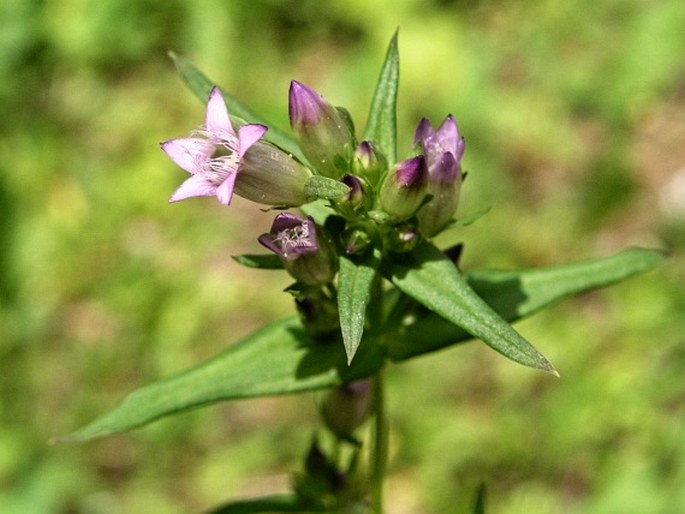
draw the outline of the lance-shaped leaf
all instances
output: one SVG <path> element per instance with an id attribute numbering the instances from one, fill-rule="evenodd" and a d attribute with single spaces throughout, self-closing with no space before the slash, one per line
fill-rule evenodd
<path id="1" fill-rule="evenodd" d="M 132 393 L 115 409 L 76 433 L 55 440 L 60 441 L 82 441 L 138 427 L 165 416 L 227 399 L 302 392 L 315 389 L 333 387 L 349 381 L 373 375 L 382 365 L 384 357 L 378 345 L 361 345 L 352 365 L 348 367 L 345 353 L 337 344 L 316 344 L 306 337 L 298 320 L 292 316 L 273 323 L 244 339 L 221 354 L 187 371 L 144 387 Z M 468 274 L 466 278 L 475 291 L 504 318 L 510 321 L 525 317 L 565 298 L 590 290 L 609 285 L 654 267 L 665 259 L 663 253 L 641 249 L 630 249 L 608 258 L 540 269 L 509 271 L 479 271 Z M 434 351 L 471 338 L 470 333 L 432 312 L 425 312 L 411 325 L 401 327 L 386 339 L 388 356 L 394 360 L 402 360 Z"/>
<path id="2" fill-rule="evenodd" d="M 630 248 L 612 256 L 542 268 L 519 270 L 480 270 L 467 273 L 465 277 L 468 283 L 478 295 L 504 319 L 511 322 L 531 315 L 562 300 L 581 293 L 608 286 L 653 268 L 662 262 L 665 256 L 662 252 L 639 248 Z M 471 335 L 463 328 L 430 311 L 426 310 L 416 314 L 414 323 L 400 327 L 398 333 L 388 337 L 387 354 L 392 360 L 401 361 L 471 339 Z"/>
<path id="3" fill-rule="evenodd" d="M 338 306 L 342 335 L 348 363 L 351 363 L 361 341 L 364 328 L 366 309 L 370 299 L 372 286 L 381 260 L 377 254 L 370 254 L 369 257 L 357 263 L 344 256 L 340 258 L 338 285 Z"/>
<path id="4" fill-rule="evenodd" d="M 274 254 L 243 254 L 241 255 L 231 256 L 233 260 L 246 267 L 260 269 L 270 269 L 274 270 L 279 269 L 284 269 L 284 265 L 282 259 L 278 256 Z"/>
<path id="5" fill-rule="evenodd" d="M 383 355 L 378 345 L 368 345 L 359 351 L 353 365 L 349 366 L 343 349 L 338 344 L 314 342 L 307 336 L 296 317 L 290 317 L 273 323 L 250 335 L 217 356 L 189 370 L 139 389 L 127 396 L 119 406 L 76 433 L 55 440 L 60 441 L 82 441 L 138 427 L 165 416 L 222 400 L 293 393 L 331 387 L 374 374 L 383 363 Z"/>
<path id="6" fill-rule="evenodd" d="M 389 262 L 387 269 L 388 277 L 397 288 L 429 309 L 462 328 L 508 358 L 521 364 L 557 374 L 550 362 L 485 302 L 481 297 L 476 294 L 446 255 L 428 242 L 422 242 L 407 258 L 407 262 Z"/>
<path id="7" fill-rule="evenodd" d="M 398 32 L 396 31 L 390 42 L 372 101 L 363 140 L 375 142 L 387 158 L 390 165 L 396 163 L 396 106 L 399 78 L 399 71 Z"/>
<path id="8" fill-rule="evenodd" d="M 230 113 L 232 121 L 236 127 L 249 123 L 258 123 L 270 127 L 263 139 L 267 140 L 293 155 L 303 163 L 307 162 L 294 139 L 288 134 L 274 127 L 233 96 L 221 89 L 222 95 Z M 202 102 L 206 102 L 215 84 L 185 58 L 173 52 L 169 52 L 169 56 L 172 58 L 179 74 L 186 85 Z"/>
<path id="9" fill-rule="evenodd" d="M 350 191 L 350 187 L 340 181 L 320 175 L 314 175 L 307 180 L 304 187 L 304 194 L 310 202 L 323 199 L 332 199 L 340 197 L 344 195 Z"/>
<path id="10" fill-rule="evenodd" d="M 314 504 L 293 494 L 280 494 L 251 500 L 237 501 L 221 506 L 207 513 L 208 514 L 246 514 L 269 513 L 301 513 L 324 512 L 329 510 L 322 506 Z"/>

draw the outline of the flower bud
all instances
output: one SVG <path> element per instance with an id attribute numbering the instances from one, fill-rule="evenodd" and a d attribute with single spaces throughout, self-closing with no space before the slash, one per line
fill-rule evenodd
<path id="1" fill-rule="evenodd" d="M 292 129 L 302 151 L 313 167 L 323 175 L 328 177 L 337 179 L 347 172 L 352 155 L 353 134 L 348 124 L 338 110 L 323 99 L 318 93 L 298 82 L 292 80 L 289 97 L 289 116 Z"/>
<path id="2" fill-rule="evenodd" d="M 368 417 L 370 413 L 373 389 L 371 380 L 367 378 L 345 384 L 329 391 L 321 406 L 321 414 L 327 427 L 340 438 L 349 438 L 354 432 Z"/>
<path id="3" fill-rule="evenodd" d="M 367 141 L 362 141 L 356 149 L 352 165 L 353 174 L 365 177 L 372 185 L 376 185 L 380 179 L 381 175 L 387 168 L 387 162 L 385 156 Z"/>
<path id="4" fill-rule="evenodd" d="M 425 236 L 430 237 L 436 234 L 449 223 L 457 209 L 462 178 L 460 162 L 465 149 L 464 139 L 460 137 L 457 125 L 454 119 L 450 114 L 436 132 L 426 118 L 422 119 L 417 128 L 414 140 L 415 144 L 421 142 L 428 167 L 427 193 L 434 197 L 418 212 L 419 228 Z"/>
<path id="5" fill-rule="evenodd" d="M 312 175 L 311 171 L 305 167 L 289 154 L 277 147 L 268 143 L 260 141 L 251 146 L 243 157 L 234 188 L 235 193 L 249 200 L 263 204 L 277 206 L 298 206 L 308 202 L 303 188 L 307 181 Z"/>
<path id="6" fill-rule="evenodd" d="M 263 234 L 258 238 L 259 242 L 281 258 L 287 271 L 300 283 L 304 285 L 320 285 L 331 281 L 337 270 L 337 261 L 331 245 L 323 234 L 321 228 L 316 226 L 312 218 L 303 219 L 289 213 L 281 213 L 275 219 L 269 233 Z"/>
<path id="7" fill-rule="evenodd" d="M 340 181 L 349 187 L 349 191 L 341 197 L 336 198 L 333 202 L 337 208 L 347 212 L 351 214 L 355 212 L 367 210 L 371 207 L 370 202 L 367 185 L 364 180 L 359 177 L 351 175 L 344 175 Z"/>
<path id="8" fill-rule="evenodd" d="M 366 231 L 358 228 L 353 228 L 345 231 L 342 236 L 344 252 L 349 256 L 362 253 L 369 248 L 372 243 L 370 236 Z"/>
<path id="9" fill-rule="evenodd" d="M 335 334 L 340 334 L 339 316 L 336 301 L 325 295 L 315 292 L 315 293 L 299 296 L 295 300 L 296 307 L 305 330 L 308 335 L 315 339 L 325 339 L 329 340 Z"/>
<path id="10" fill-rule="evenodd" d="M 427 185 L 427 171 L 424 156 L 418 156 L 397 164 L 387 175 L 381 187 L 379 194 L 380 205 L 383 210 L 398 221 L 403 221 L 413 216 L 425 198 Z"/>
<path id="11" fill-rule="evenodd" d="M 383 237 L 384 246 L 390 251 L 396 253 L 405 253 L 410 251 L 415 248 L 421 238 L 419 231 L 416 226 L 410 223 L 402 223 L 393 227 L 392 227 L 384 233 L 384 239 Z"/>

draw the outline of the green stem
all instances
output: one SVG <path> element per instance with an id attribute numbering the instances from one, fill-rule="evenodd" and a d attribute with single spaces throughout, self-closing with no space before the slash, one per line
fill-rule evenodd
<path id="1" fill-rule="evenodd" d="M 383 370 L 380 370 L 374 378 L 374 410 L 373 441 L 371 458 L 372 498 L 372 509 L 375 514 L 383 514 L 383 491 L 387 465 L 388 451 L 388 439 L 389 429 L 386 410 Z"/>

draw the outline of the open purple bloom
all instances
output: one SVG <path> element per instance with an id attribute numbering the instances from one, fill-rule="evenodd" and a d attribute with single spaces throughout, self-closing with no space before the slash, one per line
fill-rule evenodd
<path id="1" fill-rule="evenodd" d="M 229 206 L 242 158 L 247 150 L 263 136 L 268 127 L 258 124 L 248 124 L 239 128 L 237 134 L 231 124 L 226 105 L 219 89 L 215 87 L 211 91 L 206 110 L 205 124 L 192 133 L 190 137 L 173 139 L 161 143 L 161 147 L 175 163 L 192 175 L 180 185 L 169 201 L 174 202 L 197 196 L 216 196 L 221 204 Z"/>
<path id="2" fill-rule="evenodd" d="M 304 219 L 286 212 L 280 214 L 276 217 L 268 234 L 263 234 L 257 239 L 261 244 L 283 259 L 291 261 L 302 255 L 318 251 L 316 228 L 313 220 L 310 216 Z"/>
<path id="3" fill-rule="evenodd" d="M 326 283 L 332 280 L 337 270 L 337 260 L 329 242 L 319 233 L 322 229 L 316 226 L 311 217 L 301 218 L 285 211 L 276 217 L 269 233 L 263 234 L 258 238 L 259 243 L 272 251 L 281 258 L 287 271 L 302 284 L 309 285 L 318 285 Z"/>

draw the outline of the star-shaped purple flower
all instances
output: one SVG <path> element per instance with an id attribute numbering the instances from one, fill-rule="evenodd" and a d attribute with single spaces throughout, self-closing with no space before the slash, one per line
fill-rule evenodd
<path id="1" fill-rule="evenodd" d="M 267 130 L 266 126 L 258 124 L 248 124 L 241 126 L 236 134 L 231 124 L 226 105 L 219 89 L 214 86 L 209 97 L 206 111 L 205 124 L 191 134 L 190 137 L 173 139 L 161 143 L 161 147 L 176 164 L 191 174 L 181 185 L 171 197 L 168 202 L 176 202 L 192 197 L 215 196 L 222 205 L 229 205 L 233 195 L 233 191 L 242 158 L 250 147 L 260 139 Z"/>

